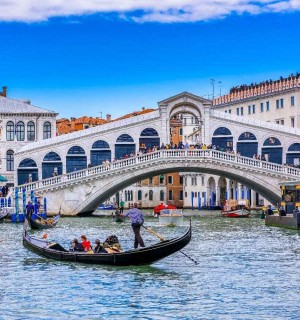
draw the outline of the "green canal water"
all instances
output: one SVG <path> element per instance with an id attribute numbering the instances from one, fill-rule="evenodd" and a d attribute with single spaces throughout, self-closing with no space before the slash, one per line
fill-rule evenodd
<path id="1" fill-rule="evenodd" d="M 216 216 L 209 217 L 192 217 L 193 234 L 191 243 L 181 251 L 198 261 L 197 265 L 179 252 L 150 266 L 126 267 L 96 266 L 62 262 L 42 258 L 24 248 L 21 240 L 22 226 L 9 223 L 0 224 L 0 285 L 0 319 L 69 319 L 199 319 L 273 319 L 300 319 L 300 280 L 299 276 L 300 264 L 300 232 L 278 228 L 265 227 L 263 220 L 256 217 L 245 219 L 233 219 Z M 87 218 L 62 218 L 56 228 L 48 231 L 48 238 L 59 242 L 68 248 L 71 239 L 85 233 L 91 241 L 98 237 L 103 241 L 108 235 L 117 234 L 124 248 L 131 248 L 133 244 L 133 236 L 129 222 L 119 224 L 115 223 L 108 217 L 91 217 Z M 146 217 L 146 225 L 165 237 L 171 237 L 184 233 L 189 222 L 187 217 L 182 227 L 159 227 L 157 219 Z M 141 230 L 146 244 L 151 244 L 159 240 L 145 230 Z M 41 237 L 43 232 L 37 231 L 34 236 Z"/>

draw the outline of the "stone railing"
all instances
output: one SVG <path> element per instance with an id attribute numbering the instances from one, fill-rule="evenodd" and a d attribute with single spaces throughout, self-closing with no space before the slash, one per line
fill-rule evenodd
<path id="1" fill-rule="evenodd" d="M 118 172 L 124 169 L 133 169 L 141 164 L 152 163 L 157 162 L 157 160 L 164 160 L 171 161 L 172 159 L 176 161 L 185 162 L 187 166 L 190 161 L 194 162 L 197 161 L 201 162 L 206 161 L 217 161 L 221 164 L 233 164 L 238 165 L 242 169 L 248 168 L 265 172 L 271 175 L 275 173 L 280 174 L 284 177 L 299 179 L 300 177 L 300 169 L 250 158 L 236 155 L 211 149 L 197 149 L 191 150 L 173 149 L 169 150 L 165 149 L 150 153 L 144 154 L 139 156 L 117 161 L 105 166 L 102 165 L 74 172 L 61 175 L 19 186 L 19 192 L 21 192 L 25 187 L 26 191 L 44 189 L 56 187 L 63 184 L 82 182 L 85 179 L 95 178 L 102 175 Z"/>

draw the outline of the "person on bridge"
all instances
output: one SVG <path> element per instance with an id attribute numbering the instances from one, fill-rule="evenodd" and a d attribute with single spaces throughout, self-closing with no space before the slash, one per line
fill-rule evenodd
<path id="1" fill-rule="evenodd" d="M 134 248 L 137 249 L 139 244 L 141 247 L 145 247 L 144 241 L 143 240 L 140 234 L 140 229 L 144 222 L 144 218 L 142 212 L 138 207 L 137 203 L 134 203 L 133 208 L 128 210 L 124 215 L 122 213 L 121 216 L 129 217 L 131 221 L 131 225 L 135 236 L 134 243 Z"/>

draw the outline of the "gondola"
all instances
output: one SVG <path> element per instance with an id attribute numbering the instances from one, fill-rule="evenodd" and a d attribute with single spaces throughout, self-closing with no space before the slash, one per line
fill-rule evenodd
<path id="1" fill-rule="evenodd" d="M 8 216 L 8 212 L 4 211 L 3 211 L 1 212 L 0 213 L 0 222 L 1 222 Z"/>
<path id="2" fill-rule="evenodd" d="M 28 222 L 31 229 L 47 229 L 54 228 L 57 224 L 60 218 L 60 211 L 57 215 L 52 218 L 49 218 L 45 219 L 39 216 L 34 220 L 31 215 L 30 218 Z"/>
<path id="3" fill-rule="evenodd" d="M 57 243 L 53 243 L 31 237 L 28 233 L 26 227 L 26 223 L 24 224 L 23 233 L 23 245 L 25 247 L 41 256 L 57 260 L 82 263 L 104 265 L 124 266 L 135 265 L 145 265 L 153 263 L 170 255 L 181 250 L 183 248 L 191 241 L 191 221 L 190 226 L 185 234 L 179 237 L 168 240 L 164 240 L 151 246 L 138 249 L 139 250 L 131 250 L 122 252 L 110 253 L 102 253 L 92 254 L 84 252 L 73 252 L 67 250 Z"/>

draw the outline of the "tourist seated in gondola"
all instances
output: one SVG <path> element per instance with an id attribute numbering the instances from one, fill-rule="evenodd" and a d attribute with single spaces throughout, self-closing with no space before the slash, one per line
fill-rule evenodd
<path id="1" fill-rule="evenodd" d="M 71 243 L 71 247 L 70 251 L 75 251 L 82 252 L 86 251 L 84 249 L 84 245 L 83 247 L 82 243 L 79 243 L 78 239 L 75 238 Z"/>
<path id="2" fill-rule="evenodd" d="M 93 248 L 93 252 L 96 253 L 107 253 L 107 252 L 101 243 L 99 239 L 96 239 L 95 242 L 95 246 Z"/>
<path id="3" fill-rule="evenodd" d="M 112 235 L 108 237 L 103 244 L 103 246 L 108 253 L 121 252 L 122 250 L 121 246 L 117 237 L 118 236 Z"/>
<path id="4" fill-rule="evenodd" d="M 82 240 L 81 244 L 83 245 L 84 249 L 84 251 L 90 251 L 91 249 L 91 244 L 89 240 L 86 239 L 88 238 L 84 235 L 81 236 L 81 242 Z"/>

